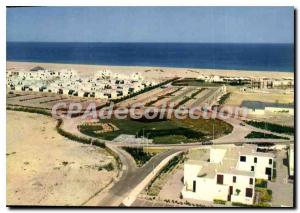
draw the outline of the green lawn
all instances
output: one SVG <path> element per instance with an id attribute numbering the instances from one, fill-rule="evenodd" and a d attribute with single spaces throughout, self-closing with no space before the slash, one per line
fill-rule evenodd
<path id="1" fill-rule="evenodd" d="M 206 140 L 212 138 L 212 133 L 214 128 L 214 137 L 216 138 L 229 133 L 232 131 L 232 126 L 220 120 L 194 119 L 196 120 L 191 119 L 179 120 L 174 119 L 170 120 L 162 120 L 158 121 L 146 122 L 128 119 L 111 119 L 102 121 L 100 122 L 110 123 L 114 124 L 119 130 L 112 132 L 101 133 L 97 133 L 87 128 L 79 128 L 82 133 L 96 137 L 108 140 L 112 140 L 121 134 L 129 134 L 137 136 L 135 137 L 140 137 L 144 136 L 148 138 L 153 139 L 153 143 L 162 144 L 166 144 L 189 143 Z"/>

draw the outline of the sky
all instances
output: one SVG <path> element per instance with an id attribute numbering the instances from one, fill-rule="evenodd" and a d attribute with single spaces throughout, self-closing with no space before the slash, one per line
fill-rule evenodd
<path id="1" fill-rule="evenodd" d="M 213 43 L 217 42 L 226 43 L 293 43 L 294 29 L 294 11 L 293 7 L 24 7 L 20 8 L 7 8 L 7 41 L 63 42 L 174 42 Z"/>

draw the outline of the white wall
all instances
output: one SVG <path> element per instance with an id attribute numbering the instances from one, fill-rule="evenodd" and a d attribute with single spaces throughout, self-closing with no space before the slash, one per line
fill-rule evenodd
<path id="1" fill-rule="evenodd" d="M 246 156 L 246 162 L 241 162 L 239 158 L 239 160 L 237 166 L 237 168 L 238 170 L 251 171 L 251 166 L 254 166 L 254 171 L 256 179 L 257 178 L 264 179 L 268 179 L 268 175 L 265 174 L 265 171 L 267 167 L 272 168 L 271 177 L 273 174 L 273 168 L 274 160 L 272 157 L 268 157 L 251 155 L 244 155 L 242 156 Z M 257 159 L 257 163 L 254 163 L 254 158 L 256 157 Z M 270 165 L 269 163 L 269 159 L 272 159 L 272 163 Z"/>

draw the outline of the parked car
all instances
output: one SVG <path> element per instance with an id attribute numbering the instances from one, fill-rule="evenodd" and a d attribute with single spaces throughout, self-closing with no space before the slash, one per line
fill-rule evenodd
<path id="1" fill-rule="evenodd" d="M 202 142 L 202 145 L 212 145 L 214 143 L 211 141 L 206 141 Z"/>

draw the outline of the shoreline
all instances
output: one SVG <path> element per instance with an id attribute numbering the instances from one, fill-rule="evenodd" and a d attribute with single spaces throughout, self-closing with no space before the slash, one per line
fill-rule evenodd
<path id="1" fill-rule="evenodd" d="M 133 72 L 141 72 L 145 77 L 154 78 L 164 78 L 180 76 L 181 77 L 196 77 L 200 74 L 209 75 L 236 76 L 241 77 L 265 77 L 274 78 L 278 77 L 279 74 L 281 78 L 290 77 L 294 78 L 295 72 L 285 71 L 272 71 L 250 70 L 243 70 L 221 69 L 215 69 L 193 68 L 165 67 L 149 66 L 130 66 L 108 65 L 83 64 L 61 63 L 30 62 L 10 61 L 6 61 L 6 70 L 10 70 L 14 69 L 28 71 L 33 67 L 38 65 L 42 66 L 47 69 L 53 70 L 64 69 L 72 69 L 77 70 L 80 74 L 84 75 L 88 75 L 102 69 L 109 69 L 114 72 L 119 72 L 131 74 Z M 160 74 L 157 76 L 153 76 L 153 74 Z"/>

